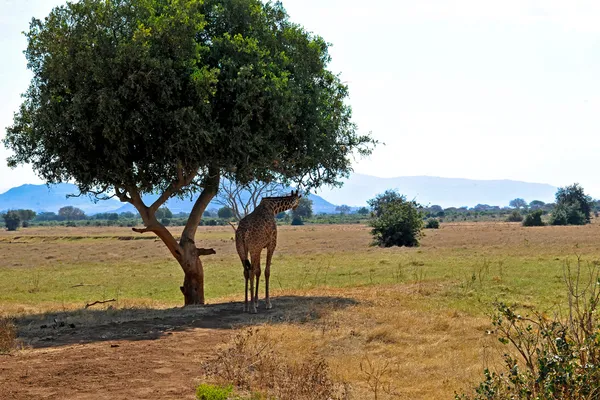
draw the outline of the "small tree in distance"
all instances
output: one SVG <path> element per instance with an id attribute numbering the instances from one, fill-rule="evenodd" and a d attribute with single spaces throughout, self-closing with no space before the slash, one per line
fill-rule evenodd
<path id="1" fill-rule="evenodd" d="M 2 215 L 5 223 L 5 225 L 8 231 L 15 231 L 20 227 L 21 223 L 21 218 L 20 214 L 16 211 L 15 210 L 11 210 Z"/>
<path id="2" fill-rule="evenodd" d="M 423 227 L 423 215 L 419 210 L 420 206 L 414 201 L 406 201 L 405 197 L 393 190 L 389 190 L 368 201 L 373 211 L 373 217 L 369 224 L 373 228 L 371 232 L 374 238 L 373 244 L 384 247 L 399 246 L 404 246 L 411 247 L 419 245 L 419 241 Z"/>
<path id="3" fill-rule="evenodd" d="M 550 223 L 553 225 L 582 225 L 590 222 L 593 203 L 591 196 L 585 194 L 584 189 L 577 183 L 569 186 L 558 188 L 556 195 L 556 205 L 552 214 Z"/>
<path id="4" fill-rule="evenodd" d="M 80 209 L 76 207 L 70 206 L 66 206 L 59 209 L 58 214 L 59 216 L 68 221 L 76 220 L 80 220 L 85 218 L 85 213 Z"/>
<path id="5" fill-rule="evenodd" d="M 217 215 L 218 215 L 219 218 L 224 219 L 230 219 L 234 217 L 234 213 L 232 209 L 228 207 L 221 207 L 218 211 Z"/>
<path id="6" fill-rule="evenodd" d="M 519 209 L 523 208 L 527 208 L 527 203 L 524 199 L 520 198 L 515 198 L 509 202 L 509 206 L 513 208 Z"/>
<path id="7" fill-rule="evenodd" d="M 292 216 L 293 220 L 298 218 L 303 221 L 303 220 L 311 218 L 313 214 L 312 206 L 314 202 L 307 197 L 308 196 L 304 196 L 300 198 L 298 207 L 294 210 L 292 210 Z"/>

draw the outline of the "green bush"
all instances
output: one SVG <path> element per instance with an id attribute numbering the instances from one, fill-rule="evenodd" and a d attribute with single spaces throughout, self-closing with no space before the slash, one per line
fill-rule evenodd
<path id="1" fill-rule="evenodd" d="M 16 231 L 21 225 L 21 217 L 17 211 L 11 210 L 4 214 L 3 217 L 5 225 L 8 231 Z"/>
<path id="2" fill-rule="evenodd" d="M 519 211 L 515 210 L 507 217 L 506 221 L 509 222 L 519 222 L 523 221 L 523 217 L 520 213 Z"/>
<path id="3" fill-rule="evenodd" d="M 438 220 L 434 218 L 430 218 L 432 219 L 428 219 L 425 225 L 425 228 L 428 229 L 439 229 L 440 224 L 439 220 Z"/>
<path id="4" fill-rule="evenodd" d="M 374 238 L 373 244 L 384 247 L 399 246 L 405 246 L 409 247 L 418 246 L 423 226 L 422 214 L 419 210 L 419 205 L 413 201 L 406 201 L 405 197 L 400 195 L 394 196 L 390 196 L 390 190 L 368 202 L 374 210 L 374 218 L 369 222 L 372 228 L 371 233 Z"/>
<path id="5" fill-rule="evenodd" d="M 551 216 L 550 221 L 550 225 L 583 225 L 587 223 L 587 220 L 585 215 L 580 209 L 579 205 L 575 203 L 564 203 L 556 206 Z"/>
<path id="6" fill-rule="evenodd" d="M 543 214 L 543 210 L 536 210 L 526 215 L 524 220 L 523 221 L 522 225 L 527 227 L 534 226 L 543 226 L 545 225 L 541 218 Z"/>
<path id="7" fill-rule="evenodd" d="M 197 387 L 196 394 L 196 398 L 199 400 L 228 400 L 233 390 L 232 386 L 222 387 L 214 385 L 206 384 L 201 384 Z"/>
<path id="8" fill-rule="evenodd" d="M 171 224 L 171 220 L 168 218 L 162 218 L 161 220 L 161 224 L 165 226 L 169 226 Z"/>
<path id="9" fill-rule="evenodd" d="M 291 225 L 297 226 L 300 225 L 304 225 L 304 223 L 301 217 L 295 216 L 294 216 L 291 222 Z"/>
<path id="10" fill-rule="evenodd" d="M 468 400 L 533 399 L 545 400 L 572 399 L 600 399 L 600 326 L 597 319 L 600 303 L 600 287 L 597 283 L 600 278 L 598 266 L 594 264 L 584 266 L 579 259 L 573 271 L 567 261 L 563 273 L 568 300 L 567 318 L 562 318 L 556 313 L 529 311 L 500 303 L 496 303 L 496 313 L 493 318 L 494 331 L 502 344 L 512 346 L 512 351 L 504 353 L 504 366 L 495 372 L 485 369 L 484 379 L 475 389 L 473 394 L 456 395 L 456 399 Z"/>

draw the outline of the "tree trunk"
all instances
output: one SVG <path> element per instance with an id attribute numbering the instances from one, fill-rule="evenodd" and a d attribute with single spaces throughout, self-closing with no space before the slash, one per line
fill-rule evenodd
<path id="1" fill-rule="evenodd" d="M 202 263 L 197 254 L 197 250 L 193 241 L 187 241 L 186 244 L 182 244 L 183 252 L 180 263 L 184 272 L 184 283 L 180 288 L 184 296 L 184 305 L 201 305 L 205 304 L 204 289 L 204 273 Z"/>
<path id="2" fill-rule="evenodd" d="M 209 167 L 203 190 L 193 206 L 179 243 L 175 239 L 165 226 L 156 219 L 155 212 L 170 197 L 185 185 L 191 183 L 193 176 L 187 178 L 182 174 L 178 183 L 174 184 L 168 189 L 149 207 L 144 204 L 138 190 L 134 188 L 126 188 L 129 196 L 124 195 L 124 191 L 116 191 L 119 198 L 134 205 L 139 212 L 146 227 L 142 229 L 132 228 L 137 233 L 153 232 L 162 240 L 183 269 L 184 273 L 184 282 L 180 289 L 184 296 L 184 305 L 200 305 L 205 304 L 204 289 L 204 278 L 203 265 L 198 255 L 216 254 L 213 249 L 196 248 L 194 238 L 203 213 L 211 200 L 218 191 L 220 177 L 218 168 Z"/>

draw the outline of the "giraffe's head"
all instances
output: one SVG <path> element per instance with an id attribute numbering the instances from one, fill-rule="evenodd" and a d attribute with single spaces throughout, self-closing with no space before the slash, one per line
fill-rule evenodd
<path id="1" fill-rule="evenodd" d="M 295 190 L 297 191 L 295 193 L 292 189 L 290 196 L 291 205 L 290 208 L 295 211 L 298 206 L 302 195 L 299 194 L 299 190 Z"/>
<path id="2" fill-rule="evenodd" d="M 294 210 L 298 207 L 302 195 L 299 194 L 299 190 L 292 190 L 290 195 L 286 196 L 276 197 L 267 197 L 263 198 L 261 204 L 265 204 L 274 214 L 291 209 Z"/>

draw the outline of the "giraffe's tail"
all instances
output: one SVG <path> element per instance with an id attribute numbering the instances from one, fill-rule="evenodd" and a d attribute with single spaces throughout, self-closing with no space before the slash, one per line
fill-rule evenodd
<path id="1" fill-rule="evenodd" d="M 244 269 L 247 271 L 251 271 L 252 268 L 251 265 L 250 261 L 246 259 L 246 260 L 243 261 Z"/>
<path id="2" fill-rule="evenodd" d="M 237 230 L 234 224 L 229 221 L 228 223 L 230 224 L 234 231 L 235 233 Z"/>

